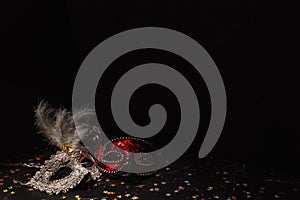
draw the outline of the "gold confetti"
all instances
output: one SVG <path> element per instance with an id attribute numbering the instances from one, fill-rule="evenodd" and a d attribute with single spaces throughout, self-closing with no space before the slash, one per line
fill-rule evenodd
<path id="1" fill-rule="evenodd" d="M 66 199 L 67 197 L 68 196 L 65 195 L 61 196 L 61 199 Z"/>
<path id="2" fill-rule="evenodd" d="M 3 192 L 6 193 L 9 191 L 7 189 L 3 189 Z"/>
<path id="3" fill-rule="evenodd" d="M 10 189 L 10 190 L 14 188 L 11 186 L 9 186 L 8 189 Z"/>
<path id="4" fill-rule="evenodd" d="M 237 200 L 237 197 L 236 196 L 232 196 L 231 199 L 233 200 Z"/>
<path id="5" fill-rule="evenodd" d="M 117 185 L 113 183 L 112 182 L 111 187 L 115 187 Z"/>
<path id="6" fill-rule="evenodd" d="M 179 186 L 178 188 L 179 190 L 183 190 L 186 189 L 182 186 Z"/>
<path id="7" fill-rule="evenodd" d="M 34 189 L 33 188 L 29 188 L 28 191 L 34 191 Z"/>
<path id="8" fill-rule="evenodd" d="M 135 196 L 132 197 L 132 200 L 136 200 L 140 198 L 139 197 L 135 195 Z"/>
<path id="9" fill-rule="evenodd" d="M 11 195 L 15 194 L 15 191 L 11 191 L 10 194 L 13 194 Z"/>

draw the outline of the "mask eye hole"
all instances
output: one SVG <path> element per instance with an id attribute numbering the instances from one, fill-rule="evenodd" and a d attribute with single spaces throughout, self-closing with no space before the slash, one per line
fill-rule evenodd
<path id="1" fill-rule="evenodd" d="M 50 179 L 50 181 L 61 179 L 69 175 L 70 175 L 70 174 L 73 170 L 71 168 L 65 167 L 61 167 Z"/>
<path id="2" fill-rule="evenodd" d="M 82 166 L 86 168 L 92 167 L 94 164 L 94 162 L 90 159 L 86 157 L 87 158 L 84 158 L 81 162 Z"/>

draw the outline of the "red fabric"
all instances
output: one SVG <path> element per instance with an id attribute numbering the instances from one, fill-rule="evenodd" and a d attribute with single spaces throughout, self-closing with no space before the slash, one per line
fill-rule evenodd
<path id="1" fill-rule="evenodd" d="M 100 170 L 107 172 L 116 172 L 124 163 L 127 159 L 125 158 L 128 157 L 133 153 L 144 152 L 145 148 L 144 150 L 143 144 L 144 145 L 142 140 L 124 139 L 117 139 L 110 143 L 111 144 L 105 146 L 101 146 L 96 152 L 95 155 L 95 159 L 100 168 Z M 108 164 L 106 162 L 105 165 L 102 161 L 104 158 L 105 154 L 111 150 L 115 150 L 119 152 L 124 156 L 122 161 L 120 162 Z"/>

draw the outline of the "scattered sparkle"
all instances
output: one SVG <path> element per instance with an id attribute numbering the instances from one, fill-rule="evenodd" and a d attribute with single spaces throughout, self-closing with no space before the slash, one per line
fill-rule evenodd
<path id="1" fill-rule="evenodd" d="M 170 193 L 166 193 L 166 196 L 169 197 L 172 195 Z"/>

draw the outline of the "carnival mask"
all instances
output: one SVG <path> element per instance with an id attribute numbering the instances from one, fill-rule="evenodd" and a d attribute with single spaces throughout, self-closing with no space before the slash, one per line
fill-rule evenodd
<path id="1" fill-rule="evenodd" d="M 48 140 L 49 144 L 57 146 L 61 149 L 51 156 L 50 160 L 46 160 L 44 164 L 40 169 L 26 185 L 44 192 L 58 194 L 62 192 L 64 193 L 75 187 L 84 180 L 88 181 L 98 179 L 106 173 L 117 173 L 125 166 L 131 166 L 133 165 L 146 168 L 156 163 L 154 159 L 144 154 L 131 154 L 134 153 L 146 152 L 153 150 L 152 145 L 145 141 L 137 138 L 129 137 L 116 138 L 108 142 L 104 143 L 101 139 L 101 135 L 98 128 L 88 123 L 81 123 L 82 127 L 75 127 L 74 120 L 84 120 L 88 115 L 95 114 L 94 110 L 84 109 L 75 113 L 68 112 L 66 109 L 56 109 L 49 108 L 48 104 L 42 101 L 35 110 L 36 122 L 40 133 Z M 91 138 L 97 144 L 93 151 L 95 157 L 92 156 L 89 149 L 82 145 L 81 139 L 86 137 Z M 58 172 L 61 168 L 66 168 L 72 171 L 62 178 L 55 178 Z M 136 175 L 151 175 L 153 172 Z M 129 159 L 132 155 L 134 158 Z"/>

